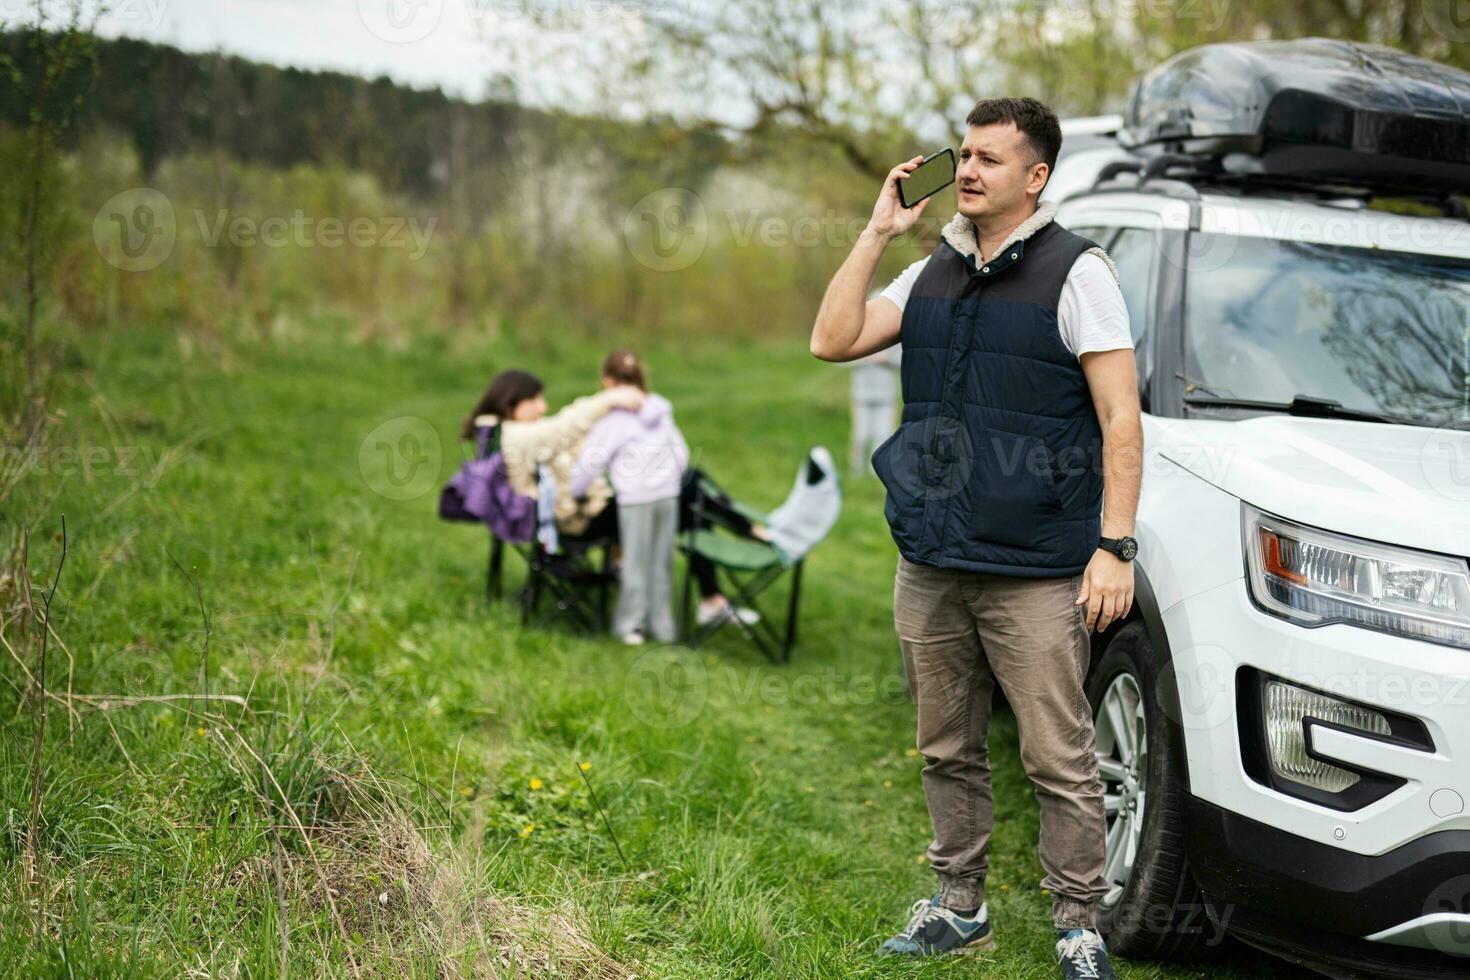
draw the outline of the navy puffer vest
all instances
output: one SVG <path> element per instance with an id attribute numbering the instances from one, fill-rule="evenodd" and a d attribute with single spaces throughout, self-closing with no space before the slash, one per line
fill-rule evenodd
<path id="1" fill-rule="evenodd" d="M 1097 245 L 1054 224 L 1050 206 L 1044 205 L 987 264 L 979 264 L 973 225 L 957 214 L 916 281 L 904 310 L 901 329 L 903 408 L 901 428 L 873 453 L 873 465 L 886 489 L 885 515 L 901 554 L 910 561 L 938 567 L 1032 577 L 1068 576 L 1082 572 L 1100 542 L 1102 499 L 1101 432 L 1080 362 L 1059 337 L 1057 310 L 1063 284 L 1075 260 Z"/>

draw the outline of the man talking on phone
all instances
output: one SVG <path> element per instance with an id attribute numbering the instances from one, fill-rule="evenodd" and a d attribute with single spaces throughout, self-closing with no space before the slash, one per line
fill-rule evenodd
<path id="1" fill-rule="evenodd" d="M 871 460 L 887 491 L 885 514 L 900 553 L 894 591 L 895 626 L 918 715 L 917 745 L 925 760 L 922 781 L 934 837 L 926 855 L 938 878 L 938 894 L 913 904 L 911 921 L 879 949 L 883 955 L 929 956 L 984 951 L 994 943 L 984 894 L 993 812 L 987 734 L 993 689 L 999 682 L 1015 711 L 1023 766 L 1034 785 L 1041 813 L 1039 854 L 1057 933 L 1057 957 L 1063 978 L 1115 978 L 1097 923 L 1098 903 L 1109 888 L 1104 872 L 1105 807 L 1084 683 L 1090 656 L 1090 634 L 1129 614 L 1134 594 L 1132 530 L 1140 486 L 1142 436 L 1130 323 L 1111 262 L 1097 245 L 1056 225 L 1054 206 L 1037 202 L 1057 159 L 1062 137 L 1056 114 L 1033 98 L 984 99 L 972 109 L 957 163 L 958 210 L 931 256 L 911 265 L 874 300 L 865 299 L 888 243 L 911 229 L 933 198 L 903 208 L 897 189 L 923 158 L 897 165 L 886 178 L 867 227 L 828 287 L 812 330 L 811 352 L 825 361 L 849 361 L 902 342 L 903 423 Z"/>

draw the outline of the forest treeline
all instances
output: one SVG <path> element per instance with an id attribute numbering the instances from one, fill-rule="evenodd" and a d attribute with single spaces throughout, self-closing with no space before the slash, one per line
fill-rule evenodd
<path id="1" fill-rule="evenodd" d="M 74 107 L 45 171 L 38 251 L 45 284 L 41 314 L 86 328 L 138 317 L 174 319 L 186 327 L 288 333 L 320 314 L 340 315 L 361 331 L 406 334 L 438 325 L 554 327 L 605 335 L 658 330 L 764 332 L 804 329 L 833 259 L 860 229 L 869 184 L 834 149 L 736 137 L 656 116 L 633 121 L 530 108 L 501 100 L 470 102 L 377 79 L 269 66 L 222 54 L 190 54 L 163 44 L 93 38 L 90 63 L 61 75 L 49 103 Z M 0 293 L 14 310 L 25 265 L 24 180 L 0 181 Z M 0 168 L 16 176 L 27 170 L 35 85 L 0 86 Z M 25 80 L 40 74 L 34 33 L 0 34 L 0 52 Z M 156 264 L 123 254 L 154 232 Z"/>
<path id="2" fill-rule="evenodd" d="M 443 162 L 452 151 L 491 165 L 511 154 L 510 133 L 545 123 L 545 113 L 506 101 L 465 102 L 435 89 L 414 89 L 384 78 L 368 79 L 336 72 L 279 67 L 221 53 L 189 53 L 170 46 L 123 37 L 96 40 L 93 68 L 71 73 L 64 81 L 79 107 L 66 141 L 73 148 L 89 134 L 101 130 L 123 134 L 136 157 L 141 177 L 151 179 L 164 159 L 197 153 L 222 153 L 243 163 L 285 169 L 301 164 L 333 164 L 372 175 L 385 189 L 427 199 L 437 192 L 445 177 Z M 39 53 L 27 31 L 0 33 L 0 54 L 28 78 L 37 74 Z M 0 120 L 16 128 L 25 127 L 32 109 L 25 86 L 0 86 Z"/>

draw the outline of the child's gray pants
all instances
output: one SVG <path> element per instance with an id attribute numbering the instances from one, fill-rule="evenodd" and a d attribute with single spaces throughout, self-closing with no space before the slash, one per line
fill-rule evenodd
<path id="1" fill-rule="evenodd" d="M 672 497 L 650 503 L 619 506 L 618 515 L 622 556 L 619 597 L 614 618 L 613 632 L 620 637 L 636 630 L 645 631 L 659 642 L 672 642 L 676 637 L 673 609 L 673 550 L 678 521 L 678 497 Z"/>

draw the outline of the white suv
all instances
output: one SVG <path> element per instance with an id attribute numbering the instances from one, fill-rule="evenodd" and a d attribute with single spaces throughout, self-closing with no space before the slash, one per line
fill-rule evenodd
<path id="1" fill-rule="evenodd" d="M 1143 958 L 1188 958 L 1227 933 L 1334 976 L 1470 977 L 1470 390 L 1470 222 L 1450 198 L 1446 217 L 1370 210 L 1362 198 L 1313 195 L 1275 181 L 1223 180 L 1176 155 L 1107 165 L 1098 184 L 1060 202 L 1059 222 L 1105 246 L 1114 260 L 1133 321 L 1146 450 L 1137 524 L 1136 611 L 1096 639 L 1090 683 L 1109 822 L 1104 932 L 1116 953 Z M 1077 168 L 1064 159 L 1056 176 L 1078 187 Z"/>

